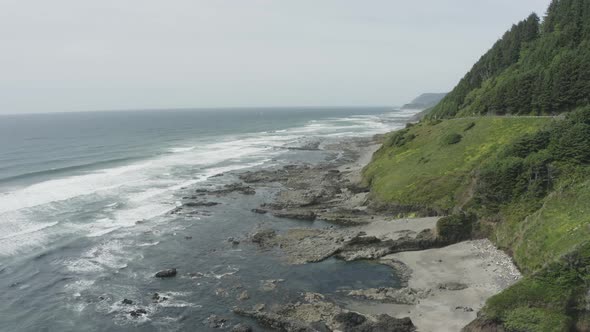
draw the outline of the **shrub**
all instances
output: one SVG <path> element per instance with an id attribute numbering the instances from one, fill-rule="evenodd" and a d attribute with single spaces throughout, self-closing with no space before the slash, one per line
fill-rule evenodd
<path id="1" fill-rule="evenodd" d="M 523 173 L 524 161 L 522 158 L 510 157 L 496 160 L 487 164 L 480 169 L 475 195 L 476 201 L 491 210 L 495 210 L 500 204 L 511 201 L 514 197 L 523 191 L 523 186 L 518 184 Z"/>
<path id="2" fill-rule="evenodd" d="M 412 133 L 408 133 L 410 129 L 404 129 L 396 132 L 386 141 L 385 145 L 388 147 L 400 147 L 413 140 L 416 136 Z"/>
<path id="3" fill-rule="evenodd" d="M 459 143 L 461 141 L 462 137 L 460 134 L 454 133 L 452 133 L 447 135 L 442 138 L 442 143 L 445 145 L 451 145 Z"/>
<path id="4" fill-rule="evenodd" d="M 507 157 L 514 157 L 525 158 L 530 154 L 541 150 L 546 148 L 549 144 L 551 136 L 550 131 L 540 131 L 533 134 L 526 134 L 516 140 L 508 145 L 503 151 L 500 155 Z"/>
<path id="5" fill-rule="evenodd" d="M 436 228 L 438 233 L 439 239 L 445 243 L 455 243 L 460 241 L 470 239 L 473 227 L 474 216 L 462 213 L 440 218 L 437 222 Z"/>
<path id="6" fill-rule="evenodd" d="M 560 133 L 559 138 L 557 138 L 551 148 L 552 151 L 559 159 L 566 160 L 576 163 L 582 164 L 586 164 L 590 163 L 590 125 L 583 123 L 575 123 L 567 128 L 566 130 Z"/>

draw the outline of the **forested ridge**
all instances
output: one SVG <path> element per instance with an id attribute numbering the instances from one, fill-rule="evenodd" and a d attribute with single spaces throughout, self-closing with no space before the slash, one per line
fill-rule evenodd
<path id="1" fill-rule="evenodd" d="M 542 23 L 536 14 L 532 14 L 526 19 L 516 24 L 499 39 L 488 52 L 484 54 L 458 84 L 430 113 L 429 117 L 434 118 L 491 114 L 496 115 L 512 114 L 521 115 L 552 115 L 570 111 L 575 108 L 590 103 L 590 0 L 553 0 L 550 5 Z"/>

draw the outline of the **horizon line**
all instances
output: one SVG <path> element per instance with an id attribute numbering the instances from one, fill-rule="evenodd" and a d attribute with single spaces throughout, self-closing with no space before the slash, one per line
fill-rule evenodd
<path id="1" fill-rule="evenodd" d="M 321 106 L 306 105 L 302 106 L 231 106 L 209 107 L 174 107 L 168 108 L 164 107 L 150 108 L 136 108 L 114 109 L 81 110 L 59 111 L 36 112 L 0 113 L 0 116 L 15 115 L 56 114 L 81 113 L 123 112 L 131 112 L 154 111 L 165 111 L 184 110 L 188 111 L 221 110 L 233 110 L 272 109 L 327 109 L 350 108 L 360 108 L 364 107 L 371 108 L 390 108 L 393 110 L 398 110 L 403 106 L 393 105 L 338 105 L 326 106 L 328 105 Z"/>

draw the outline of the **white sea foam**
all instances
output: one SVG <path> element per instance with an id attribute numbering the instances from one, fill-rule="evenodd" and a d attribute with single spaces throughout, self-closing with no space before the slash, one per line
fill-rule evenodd
<path id="1" fill-rule="evenodd" d="M 83 174 L 44 181 L 0 195 L 0 255 L 11 255 L 30 247 L 41 246 L 58 236 L 67 236 L 73 233 L 97 238 L 121 228 L 135 226 L 137 221 L 150 219 L 164 214 L 175 207 L 173 194 L 181 188 L 193 185 L 219 173 L 262 165 L 283 151 L 272 146 L 290 146 L 299 144 L 304 137 L 321 137 L 330 138 L 348 136 L 369 135 L 390 129 L 397 124 L 383 119 L 397 119 L 411 114 L 411 111 L 381 116 L 366 115 L 308 121 L 304 126 L 266 132 L 224 136 L 213 141 L 188 143 L 169 149 L 167 154 L 151 159 Z M 77 269 L 88 270 L 97 269 L 95 262 L 74 264 Z"/>
<path id="2" fill-rule="evenodd" d="M 169 151 L 173 153 L 183 152 L 190 151 L 196 148 L 194 147 L 196 146 L 193 146 L 189 147 L 182 147 L 170 148 Z"/>

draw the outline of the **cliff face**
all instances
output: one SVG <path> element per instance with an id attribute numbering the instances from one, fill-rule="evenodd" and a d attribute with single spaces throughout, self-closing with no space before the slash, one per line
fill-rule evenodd
<path id="1" fill-rule="evenodd" d="M 515 25 L 480 59 L 461 81 L 421 122 L 389 135 L 364 172 L 365 182 L 371 186 L 371 194 L 374 200 L 397 206 L 419 206 L 443 214 L 475 216 L 475 222 L 469 225 L 472 237 L 488 237 L 512 256 L 525 275 L 521 281 L 489 300 L 478 316 L 464 331 L 590 331 L 590 161 L 590 0 L 553 0 L 542 24 L 535 14 Z M 500 115 L 532 115 L 566 113 L 560 117 L 505 117 Z"/>

